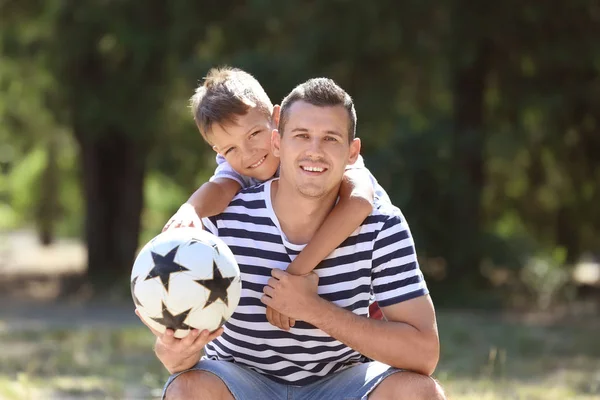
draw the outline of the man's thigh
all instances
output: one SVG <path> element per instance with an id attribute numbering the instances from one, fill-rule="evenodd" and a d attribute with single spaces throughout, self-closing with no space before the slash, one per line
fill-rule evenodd
<path id="1" fill-rule="evenodd" d="M 260 374 L 245 367 L 230 362 L 211 360 L 201 360 L 194 368 L 171 376 L 165 385 L 163 392 L 163 400 L 168 388 L 181 376 L 191 371 L 204 371 L 212 373 L 222 381 L 236 400 L 253 400 L 276 399 L 287 399 L 287 386 L 279 384 Z"/>
<path id="2" fill-rule="evenodd" d="M 365 400 L 376 387 L 389 376 L 402 371 L 379 362 L 370 362 L 350 367 L 339 372 L 337 372 L 314 383 L 306 386 L 293 388 L 293 400 L 318 400 L 322 399 L 341 400 Z"/>

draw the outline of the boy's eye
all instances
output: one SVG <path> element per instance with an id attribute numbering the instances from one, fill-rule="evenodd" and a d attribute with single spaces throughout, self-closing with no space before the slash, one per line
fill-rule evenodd
<path id="1" fill-rule="evenodd" d="M 229 154 L 233 149 L 234 151 L 234 147 L 232 147 L 228 149 L 224 152 L 224 156 L 225 155 Z"/>
<path id="2" fill-rule="evenodd" d="M 259 130 L 257 131 L 256 131 L 250 134 L 250 138 L 257 136 L 260 132 L 260 130 Z"/>

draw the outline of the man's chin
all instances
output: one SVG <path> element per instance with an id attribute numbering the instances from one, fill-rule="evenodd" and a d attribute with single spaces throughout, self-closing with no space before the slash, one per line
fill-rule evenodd
<path id="1" fill-rule="evenodd" d="M 313 185 L 300 185 L 302 186 L 297 186 L 297 190 L 303 197 L 308 198 L 316 199 L 324 197 L 327 192 L 324 188 L 319 186 Z"/>

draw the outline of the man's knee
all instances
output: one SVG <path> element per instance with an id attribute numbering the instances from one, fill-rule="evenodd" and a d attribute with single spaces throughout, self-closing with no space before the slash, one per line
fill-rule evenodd
<path id="1" fill-rule="evenodd" d="M 381 382 L 369 397 L 369 400 L 402 400 L 406 399 L 417 400 L 446 400 L 446 397 L 440 385 L 431 377 L 411 372 L 398 372 L 387 377 Z"/>
<path id="2" fill-rule="evenodd" d="M 168 386 L 165 398 L 168 400 L 178 400 L 182 399 L 191 400 L 203 400 L 207 399 L 226 400 L 234 400 L 234 399 L 227 387 L 221 379 L 215 375 L 209 372 L 196 370 L 184 373 L 179 376 Z"/>

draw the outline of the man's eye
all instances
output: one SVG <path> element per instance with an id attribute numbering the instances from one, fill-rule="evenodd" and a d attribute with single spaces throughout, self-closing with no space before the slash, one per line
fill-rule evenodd
<path id="1" fill-rule="evenodd" d="M 330 141 L 337 141 L 337 139 L 333 137 L 326 137 L 325 140 Z"/>
<path id="2" fill-rule="evenodd" d="M 306 134 L 300 134 L 296 135 L 296 137 L 304 139 L 309 137 L 308 136 L 307 134 Z"/>

